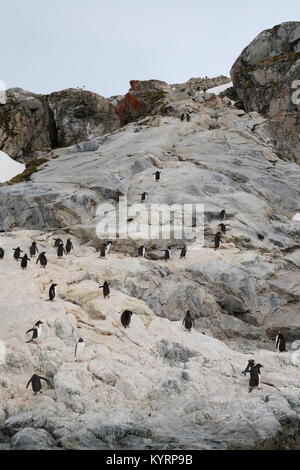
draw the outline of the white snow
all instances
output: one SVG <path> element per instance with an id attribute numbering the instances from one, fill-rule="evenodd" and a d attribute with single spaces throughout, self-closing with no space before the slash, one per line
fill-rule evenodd
<path id="1" fill-rule="evenodd" d="M 295 214 L 295 215 L 292 220 L 293 221 L 295 221 L 300 222 L 300 213 L 299 213 Z"/>
<path id="2" fill-rule="evenodd" d="M 233 84 L 234 83 L 230 82 L 229 83 L 218 86 L 207 90 L 208 93 L 212 93 L 218 96 L 220 93 L 233 86 Z"/>
<path id="3" fill-rule="evenodd" d="M 25 170 L 25 165 L 17 162 L 15 161 L 11 158 L 5 153 L 1 151 L 0 152 L 0 183 L 4 183 L 4 182 L 8 181 Z"/>

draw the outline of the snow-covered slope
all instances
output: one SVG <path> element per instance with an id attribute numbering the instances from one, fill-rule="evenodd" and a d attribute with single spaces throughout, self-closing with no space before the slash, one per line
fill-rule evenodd
<path id="1" fill-rule="evenodd" d="M 233 84 L 231 81 L 230 83 L 224 84 L 207 90 L 208 93 L 212 93 L 218 96 L 220 93 L 233 86 Z"/>
<path id="2" fill-rule="evenodd" d="M 4 182 L 8 181 L 25 170 L 25 165 L 19 163 L 15 161 L 11 158 L 5 153 L 1 151 L 0 152 L 0 183 L 4 183 Z"/>

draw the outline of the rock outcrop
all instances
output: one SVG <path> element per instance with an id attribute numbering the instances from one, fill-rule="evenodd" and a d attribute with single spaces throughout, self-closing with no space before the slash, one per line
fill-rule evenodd
<path id="1" fill-rule="evenodd" d="M 300 128 L 299 119 L 300 105 L 299 92 L 300 84 L 299 80 L 300 72 L 300 22 L 288 22 L 276 26 L 259 34 L 243 51 L 232 67 L 231 74 L 235 89 L 247 112 L 256 111 L 266 117 L 273 138 L 276 144 L 278 154 L 282 159 L 295 161 L 300 164 Z"/>

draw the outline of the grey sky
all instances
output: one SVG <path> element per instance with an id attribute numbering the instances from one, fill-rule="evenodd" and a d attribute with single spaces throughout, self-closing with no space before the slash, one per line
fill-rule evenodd
<path id="1" fill-rule="evenodd" d="M 1 42 L 1 79 L 5 82 L 8 88 L 17 86 L 36 92 L 48 93 L 66 88 L 85 85 L 87 89 L 97 92 L 104 96 L 123 94 L 128 90 L 130 79 L 158 79 L 173 83 L 186 82 L 190 77 L 228 75 L 232 64 L 243 48 L 261 31 L 284 21 L 298 21 L 300 11 L 299 0 L 224 0 L 80 0 L 0 0 L 1 16 L 0 38 Z"/>

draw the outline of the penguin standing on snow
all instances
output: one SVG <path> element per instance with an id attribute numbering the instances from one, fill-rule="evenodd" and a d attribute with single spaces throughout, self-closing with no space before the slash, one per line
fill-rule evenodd
<path id="1" fill-rule="evenodd" d="M 111 243 L 110 241 L 106 243 L 106 256 L 108 256 L 110 249 L 112 245 L 112 241 Z"/>
<path id="2" fill-rule="evenodd" d="M 32 389 L 34 393 L 34 395 L 37 395 L 38 392 L 43 393 L 42 391 L 42 387 L 41 380 L 43 380 L 47 382 L 49 386 L 51 386 L 50 382 L 46 379 L 42 377 L 35 374 L 34 374 L 29 381 L 26 387 L 26 390 L 29 386 L 31 382 L 32 385 Z"/>
<path id="3" fill-rule="evenodd" d="M 57 257 L 59 258 L 63 257 L 64 253 L 65 255 L 66 253 L 63 242 L 62 242 L 57 249 Z"/>
<path id="4" fill-rule="evenodd" d="M 56 291 L 55 289 L 57 286 L 58 285 L 53 283 L 50 288 L 49 291 L 49 297 L 48 301 L 52 301 L 54 300 L 56 296 Z"/>
<path id="5" fill-rule="evenodd" d="M 219 215 L 220 220 L 225 220 L 226 215 L 227 215 L 225 210 L 222 210 Z"/>
<path id="6" fill-rule="evenodd" d="M 85 344 L 83 339 L 81 338 L 80 338 L 77 343 L 75 347 L 75 358 L 77 362 L 82 362 L 84 357 Z"/>
<path id="7" fill-rule="evenodd" d="M 29 261 L 31 261 L 30 257 L 29 259 L 26 253 L 24 256 L 20 258 L 21 260 L 21 266 L 22 270 L 26 270 L 28 262 Z"/>
<path id="8" fill-rule="evenodd" d="M 30 257 L 35 257 L 38 252 L 38 250 L 36 242 L 33 242 L 30 248 Z"/>
<path id="9" fill-rule="evenodd" d="M 171 259 L 171 256 L 172 252 L 171 247 L 169 247 L 165 250 L 165 254 L 164 258 L 166 262 L 167 261 Z"/>
<path id="10" fill-rule="evenodd" d="M 143 202 L 147 199 L 148 195 L 148 193 L 146 192 L 143 193 L 138 195 L 142 196 L 141 197 L 141 202 Z"/>
<path id="11" fill-rule="evenodd" d="M 215 250 L 219 249 L 221 245 L 222 234 L 223 233 L 220 232 L 216 233 L 215 238 Z"/>
<path id="12" fill-rule="evenodd" d="M 4 249 L 0 247 L 0 259 L 3 259 L 5 254 Z"/>
<path id="13" fill-rule="evenodd" d="M 255 363 L 256 362 L 252 359 L 250 360 L 249 360 L 247 365 L 245 369 L 242 373 L 244 375 L 246 375 L 249 371 L 250 373 L 251 368 L 254 367 Z"/>
<path id="14" fill-rule="evenodd" d="M 156 172 L 152 174 L 155 175 L 156 182 L 157 181 L 161 180 L 160 179 L 161 172 L 160 171 L 156 171 Z"/>
<path id="15" fill-rule="evenodd" d="M 181 250 L 180 259 L 185 259 L 187 254 L 187 248 L 185 245 Z"/>
<path id="16" fill-rule="evenodd" d="M 252 367 L 251 367 L 249 371 L 250 375 L 249 388 L 249 393 L 256 387 L 260 390 L 259 386 L 260 384 L 260 377 L 261 373 L 260 370 L 264 367 L 260 364 L 257 364 Z"/>
<path id="17" fill-rule="evenodd" d="M 20 257 L 21 252 L 23 252 L 20 248 L 19 246 L 18 248 L 14 249 L 13 248 L 14 254 L 13 256 L 16 261 L 18 261 Z"/>
<path id="18" fill-rule="evenodd" d="M 63 243 L 63 241 L 59 238 L 55 239 L 53 239 L 55 243 L 54 244 L 54 248 L 58 248 L 61 243 Z"/>
<path id="19" fill-rule="evenodd" d="M 276 347 L 276 351 L 281 352 L 287 352 L 286 347 L 286 342 L 284 337 L 280 330 L 279 332 L 278 330 L 275 343 Z"/>
<path id="20" fill-rule="evenodd" d="M 103 288 L 103 292 L 104 298 L 110 298 L 110 291 L 109 286 L 110 286 L 106 280 L 103 285 L 103 286 L 98 287 L 101 288 L 99 289 Z"/>
<path id="21" fill-rule="evenodd" d="M 186 329 L 190 332 L 193 326 L 195 326 L 195 322 L 193 317 L 190 311 L 187 311 L 184 319 L 182 324 L 183 324 Z"/>
<path id="22" fill-rule="evenodd" d="M 43 322 L 39 321 L 34 325 L 34 327 L 26 332 L 26 334 L 29 334 L 30 332 L 34 332 L 33 333 L 31 340 L 26 343 L 27 344 L 33 342 L 33 340 L 40 339 L 41 339 L 42 332 L 42 328 Z"/>
<path id="23" fill-rule="evenodd" d="M 126 310 L 122 313 L 121 318 L 121 322 L 124 328 L 128 328 L 131 322 L 131 318 L 133 314 L 133 312 L 128 310 Z"/>
<path id="24" fill-rule="evenodd" d="M 145 246 L 141 246 L 140 248 L 139 246 L 138 255 L 139 257 L 143 257 L 144 259 L 145 255 Z"/>
<path id="25" fill-rule="evenodd" d="M 47 260 L 46 255 L 45 257 L 46 253 L 47 252 L 44 252 L 40 254 L 36 262 L 36 264 L 40 263 L 40 266 L 44 268 L 45 270 L 48 261 Z"/>
<path id="26" fill-rule="evenodd" d="M 67 255 L 71 253 L 70 252 L 74 249 L 73 244 L 70 238 L 67 240 L 66 247 L 66 253 Z"/>

